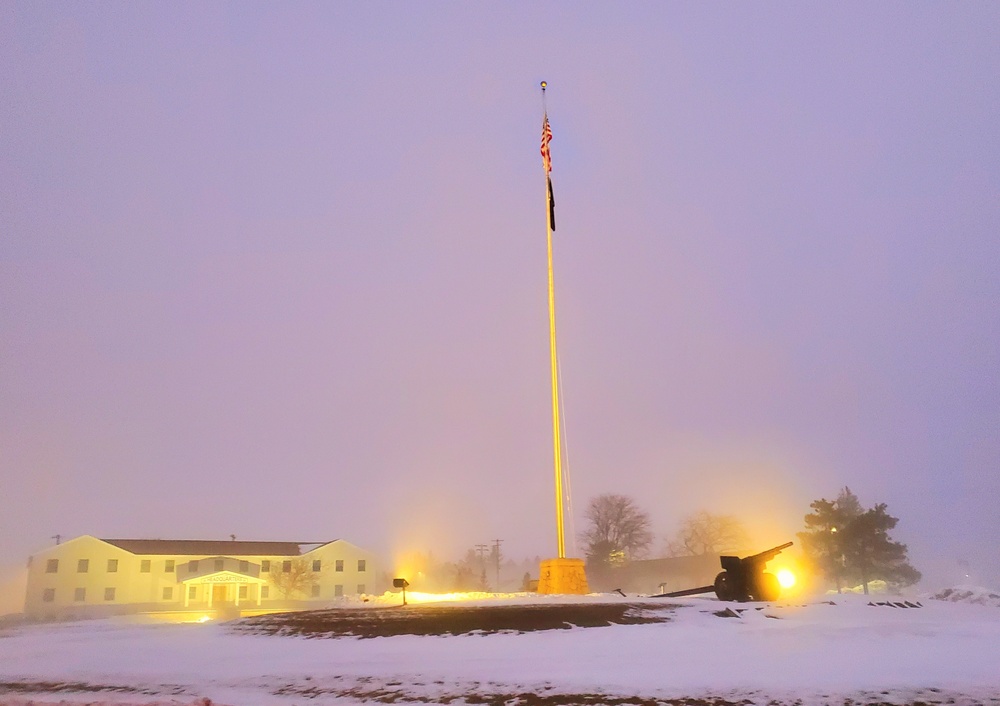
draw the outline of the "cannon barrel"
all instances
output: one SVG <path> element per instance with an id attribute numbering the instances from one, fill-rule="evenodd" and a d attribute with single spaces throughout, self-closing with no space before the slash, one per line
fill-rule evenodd
<path id="1" fill-rule="evenodd" d="M 764 564 L 771 560 L 785 549 L 793 545 L 792 541 L 786 543 L 747 557 L 742 558 L 734 556 L 721 556 L 720 561 L 722 568 L 729 571 L 740 571 L 755 570 L 757 566 L 762 569 Z"/>
<path id="2" fill-rule="evenodd" d="M 793 542 L 790 541 L 783 544 L 743 559 L 744 562 L 765 563 L 769 561 L 786 549 L 792 546 Z"/>

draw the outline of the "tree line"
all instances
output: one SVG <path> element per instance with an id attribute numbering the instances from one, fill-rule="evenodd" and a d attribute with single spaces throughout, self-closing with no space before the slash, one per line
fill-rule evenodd
<path id="1" fill-rule="evenodd" d="M 885 502 L 865 509 L 855 494 L 845 486 L 835 500 L 819 499 L 810 504 L 811 512 L 804 516 L 805 529 L 797 534 L 806 560 L 816 575 L 830 582 L 839 592 L 845 588 L 861 585 L 866 594 L 872 581 L 880 580 L 895 590 L 916 583 L 922 575 L 908 562 L 906 545 L 893 540 L 889 534 L 899 520 L 889 514 Z M 654 541 L 650 516 L 630 497 L 617 494 L 603 494 L 592 499 L 585 510 L 585 527 L 581 537 L 589 570 L 604 572 L 648 556 Z M 670 557 L 753 553 L 764 548 L 753 548 L 744 525 L 737 517 L 700 511 L 684 519 L 677 533 L 666 541 L 660 555 Z"/>

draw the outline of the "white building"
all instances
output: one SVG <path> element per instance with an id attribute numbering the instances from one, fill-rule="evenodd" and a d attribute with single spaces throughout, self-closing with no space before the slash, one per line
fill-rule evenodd
<path id="1" fill-rule="evenodd" d="M 316 543 L 237 541 L 135 539 L 99 539 L 86 534 L 37 553 L 29 559 L 25 614 L 35 618 L 69 618 L 141 612 L 184 612 L 204 614 L 209 611 L 233 614 L 316 608 L 339 597 L 380 591 L 374 555 L 343 540 Z"/>

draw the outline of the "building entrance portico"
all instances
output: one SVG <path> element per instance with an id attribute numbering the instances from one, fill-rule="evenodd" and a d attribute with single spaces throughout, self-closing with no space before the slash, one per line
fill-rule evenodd
<path id="1" fill-rule="evenodd" d="M 206 601 L 209 608 L 217 604 L 232 604 L 239 606 L 241 602 L 252 602 L 259 607 L 262 599 L 261 588 L 267 581 L 256 576 L 224 570 L 182 580 L 185 608 L 190 607 L 192 599 L 199 601 Z"/>

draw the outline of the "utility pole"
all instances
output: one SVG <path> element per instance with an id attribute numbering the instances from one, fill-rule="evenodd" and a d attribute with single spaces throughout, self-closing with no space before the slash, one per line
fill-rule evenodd
<path id="1" fill-rule="evenodd" d="M 495 539 L 493 542 L 495 555 L 496 571 L 496 583 L 495 590 L 499 592 L 500 578 L 501 554 L 500 546 L 503 541 L 502 539 Z"/>
<path id="2" fill-rule="evenodd" d="M 486 551 L 490 546 L 486 544 L 477 544 L 475 547 L 479 555 L 481 567 L 481 579 L 482 587 L 485 591 L 487 581 L 486 580 L 486 561 L 485 559 Z"/>
<path id="3" fill-rule="evenodd" d="M 55 539 L 56 545 L 59 545 L 61 541 L 61 537 L 63 537 L 59 534 L 57 534 L 51 537 Z"/>

